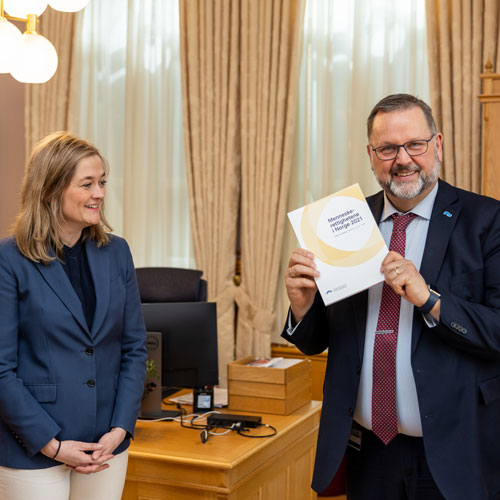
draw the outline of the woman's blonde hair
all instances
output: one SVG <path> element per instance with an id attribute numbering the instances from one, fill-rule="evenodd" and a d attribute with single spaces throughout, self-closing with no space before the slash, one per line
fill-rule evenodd
<path id="1" fill-rule="evenodd" d="M 96 155 L 101 159 L 105 173 L 108 174 L 109 169 L 107 163 L 96 148 L 91 144 L 67 132 L 54 132 L 38 142 L 33 150 L 26 169 L 21 188 L 21 208 L 13 226 L 13 231 L 19 251 L 30 260 L 47 264 L 56 258 L 53 254 L 54 250 L 57 257 L 62 258 L 63 243 L 61 239 L 61 224 L 64 220 L 62 209 L 62 200 L 63 194 L 73 177 L 77 166 L 81 160 Z M 112 230 L 104 216 L 104 204 L 100 205 L 100 222 L 86 229 L 84 234 L 101 246 L 107 244 L 109 240 L 107 232 Z"/>

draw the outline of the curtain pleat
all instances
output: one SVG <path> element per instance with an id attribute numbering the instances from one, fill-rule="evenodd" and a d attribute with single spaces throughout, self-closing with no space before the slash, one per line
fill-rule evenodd
<path id="1" fill-rule="evenodd" d="M 184 241 L 189 234 L 189 205 L 182 149 L 182 125 L 181 80 L 178 44 L 169 41 L 179 35 L 178 19 L 166 19 L 173 6 L 156 0 L 129 1 L 127 28 L 124 140 L 122 146 L 124 155 L 122 216 L 123 224 L 123 233 L 131 246 L 136 264 L 166 261 L 168 255 L 171 265 L 183 267 L 181 260 L 175 262 L 175 258 L 188 253 L 191 241 Z"/>
<path id="2" fill-rule="evenodd" d="M 26 158 L 28 158 L 35 143 L 48 134 L 55 131 L 68 129 L 68 108 L 70 88 L 70 81 L 75 21 L 75 15 L 71 13 L 59 12 L 48 7 L 39 20 L 38 32 L 50 40 L 55 47 L 58 55 L 58 67 L 56 73 L 46 84 L 25 84 L 25 142 Z"/>
<path id="3" fill-rule="evenodd" d="M 481 92 L 480 75 L 489 59 L 498 68 L 499 17 L 500 9 L 499 0 L 457 0 L 452 2 L 439 0 L 426 0 L 431 103 L 438 126 L 444 135 L 444 157 L 441 178 L 459 187 L 477 192 L 481 191 L 481 157 L 482 129 L 480 101 L 477 97 Z"/>
<path id="4" fill-rule="evenodd" d="M 235 296 L 238 305 L 236 354 L 238 358 L 252 354 L 263 357 L 270 355 L 271 336 L 276 324 L 276 306 L 277 286 L 281 284 L 279 269 L 293 149 L 293 136 L 295 123 L 305 2 L 254 0 L 242 0 L 241 27 L 241 59 L 240 64 L 241 92 L 242 177 L 241 184 L 241 244 L 242 280 Z"/>
<path id="5" fill-rule="evenodd" d="M 70 127 L 80 136 L 94 143 L 111 164 L 106 195 L 106 213 L 115 233 L 127 238 L 137 267 L 152 266 L 195 267 L 191 238 L 188 191 L 186 182 L 182 109 L 178 0 L 107 0 L 103 2 L 91 2 L 77 18 L 70 113 Z"/>
<path id="6" fill-rule="evenodd" d="M 402 92 L 414 94 L 429 102 L 429 90 L 425 14 L 425 5 L 419 0 L 357 0 L 353 2 L 342 0 L 315 0 L 306 2 L 302 59 L 298 97 L 299 105 L 287 211 L 291 211 L 358 182 L 366 196 L 381 190 L 371 170 L 366 148 L 366 119 L 375 103 L 386 95 Z M 281 264 L 282 274 L 286 270 L 289 258 L 298 241 L 288 221 L 285 225 L 284 245 Z M 283 342 L 279 335 L 289 307 L 285 286 L 281 286 L 279 297 L 279 310 L 273 342 Z"/>
<path id="7" fill-rule="evenodd" d="M 194 248 L 197 266 L 205 272 L 210 300 L 217 300 L 218 309 L 220 380 L 224 383 L 227 362 L 233 359 L 236 336 L 236 357 L 252 354 L 260 356 L 269 355 L 271 333 L 275 326 L 278 275 L 291 161 L 305 1 L 269 0 L 218 0 L 208 3 L 202 0 L 182 0 L 180 4 L 181 52 L 185 143 Z M 235 271 L 239 232 L 242 269 L 240 287 L 235 287 L 232 279 Z M 235 301 L 238 306 L 237 326 L 235 331 Z"/>
<path id="8" fill-rule="evenodd" d="M 219 373 L 220 385 L 225 385 L 227 362 L 234 360 L 235 314 L 233 277 L 235 270 L 239 198 L 240 192 L 240 148 L 238 87 L 240 2 L 236 0 L 180 0 L 180 16 L 181 58 L 186 165 L 194 250 L 197 266 L 204 271 L 204 276 L 208 283 L 208 300 L 217 301 L 219 353 Z"/>

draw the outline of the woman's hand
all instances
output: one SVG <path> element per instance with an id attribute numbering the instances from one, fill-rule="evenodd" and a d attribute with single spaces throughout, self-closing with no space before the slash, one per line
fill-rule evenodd
<path id="1" fill-rule="evenodd" d="M 101 463 L 110 459 L 108 458 L 114 458 L 113 451 L 119 446 L 126 436 L 126 432 L 123 428 L 115 427 L 109 432 L 104 434 L 100 439 L 98 443 L 101 447 L 93 452 L 91 456 L 94 463 L 73 467 L 76 472 L 87 474 L 98 472 L 110 466 L 107 464 L 99 465 Z M 106 457 L 104 461 L 102 457 Z"/>
<path id="2" fill-rule="evenodd" d="M 104 445 L 100 443 L 90 443 L 68 440 L 59 442 L 54 438 L 41 449 L 41 453 L 52 459 L 57 451 L 57 455 L 54 459 L 69 466 L 75 470 L 83 468 L 80 472 L 88 473 L 97 472 L 110 466 L 104 463 L 113 458 L 113 453 L 103 452 Z M 87 452 L 99 452 L 99 456 L 95 458 Z"/>
<path id="3" fill-rule="evenodd" d="M 107 433 L 102 436 L 98 443 L 103 447 L 93 452 L 92 458 L 96 460 L 100 458 L 101 455 L 112 454 L 115 449 L 122 443 L 126 436 L 126 431 L 122 428 L 118 427 L 114 427 Z"/>

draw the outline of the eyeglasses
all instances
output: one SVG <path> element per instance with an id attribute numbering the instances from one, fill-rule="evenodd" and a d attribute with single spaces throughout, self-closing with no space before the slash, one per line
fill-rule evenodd
<path id="1" fill-rule="evenodd" d="M 400 145 L 394 145 L 390 144 L 374 148 L 374 147 L 371 148 L 379 159 L 384 161 L 389 160 L 393 160 L 398 156 L 400 147 L 403 147 L 409 156 L 416 156 L 425 154 L 428 150 L 428 143 L 434 138 L 435 134 L 434 134 L 427 140 L 416 140 L 410 141 Z"/>

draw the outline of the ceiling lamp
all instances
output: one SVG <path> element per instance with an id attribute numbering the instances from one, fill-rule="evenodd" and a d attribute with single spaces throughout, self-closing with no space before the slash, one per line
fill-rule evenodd
<path id="1" fill-rule="evenodd" d="M 9 22 L 4 17 L 0 17 L 0 47 L 8 48 L 8 50 L 0 50 L 0 73 L 9 73 L 15 61 L 17 50 L 22 40 L 22 35 L 20 31 L 16 26 Z"/>
<path id="2" fill-rule="evenodd" d="M 34 14 L 40 16 L 45 10 L 47 6 L 47 0 L 3 0 L 4 11 L 9 15 L 13 17 L 26 19 L 29 14 Z"/>
<path id="3" fill-rule="evenodd" d="M 22 36 L 22 40 L 20 45 L 18 45 L 16 61 L 14 62 L 10 72 L 15 79 L 23 83 L 45 83 L 54 75 L 58 65 L 58 58 L 56 50 L 52 43 L 46 38 L 36 32 L 36 15 L 29 13 L 28 18 L 27 30 Z"/>
<path id="4" fill-rule="evenodd" d="M 0 46 L 9 49 L 0 51 L 0 73 L 10 73 L 17 80 L 24 83 L 46 83 L 54 74 L 58 65 L 58 59 L 56 49 L 50 41 L 37 32 L 37 17 L 44 12 L 48 4 L 56 10 L 68 12 L 75 12 L 82 9 L 88 4 L 89 0 L 38 0 L 0 0 Z M 9 20 L 26 22 L 26 30 L 23 35 Z"/>
<path id="5" fill-rule="evenodd" d="M 48 3 L 52 8 L 59 11 L 68 12 L 76 12 L 86 7 L 90 0 L 49 0 Z"/>

